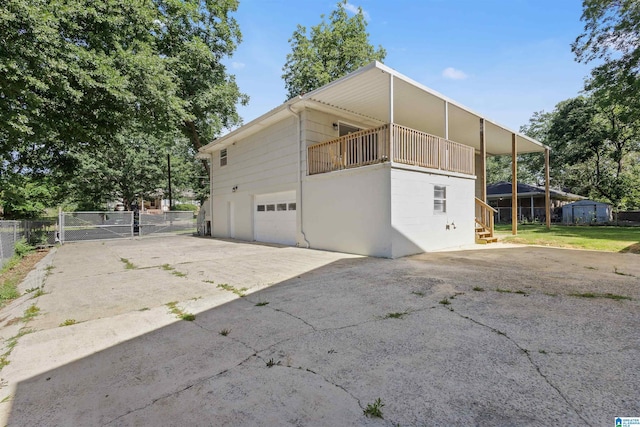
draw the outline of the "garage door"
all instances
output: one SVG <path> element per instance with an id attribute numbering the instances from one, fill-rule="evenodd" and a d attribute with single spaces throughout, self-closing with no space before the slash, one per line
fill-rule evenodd
<path id="1" fill-rule="evenodd" d="M 254 216 L 254 237 L 256 241 L 291 245 L 296 245 L 296 202 L 295 191 L 287 192 L 258 195 L 255 197 Z"/>

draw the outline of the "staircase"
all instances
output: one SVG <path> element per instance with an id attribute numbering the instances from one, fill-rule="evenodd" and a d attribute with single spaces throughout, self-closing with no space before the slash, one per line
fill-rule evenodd
<path id="1" fill-rule="evenodd" d="M 475 198 L 476 211 L 475 218 L 475 239 L 476 243 L 483 244 L 493 243 L 498 241 L 498 238 L 494 236 L 494 214 L 496 210 L 478 198 Z"/>

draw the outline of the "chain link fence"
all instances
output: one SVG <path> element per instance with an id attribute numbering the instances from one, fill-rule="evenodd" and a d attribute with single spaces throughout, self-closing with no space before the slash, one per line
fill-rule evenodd
<path id="1" fill-rule="evenodd" d="M 157 214 L 140 213 L 138 226 L 139 232 L 139 236 L 146 236 L 161 233 L 179 233 L 196 232 L 196 219 L 193 212 L 189 211 L 170 211 Z"/>
<path id="2" fill-rule="evenodd" d="M 59 219 L 60 241 L 63 243 L 67 242 L 110 239 L 119 238 L 133 238 L 134 234 L 134 217 L 133 212 L 112 211 L 114 212 L 60 212 Z"/>
<path id="3" fill-rule="evenodd" d="M 23 231 L 21 222 L 19 221 L 0 220 L 0 269 L 14 256 L 16 242 L 22 238 L 24 233 Z"/>

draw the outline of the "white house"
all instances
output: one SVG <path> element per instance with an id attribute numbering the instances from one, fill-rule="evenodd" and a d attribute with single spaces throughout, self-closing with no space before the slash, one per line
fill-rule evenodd
<path id="1" fill-rule="evenodd" d="M 486 203 L 485 158 L 490 155 L 527 153 L 549 151 L 541 143 L 495 123 L 378 62 L 374 62 L 342 78 L 309 93 L 292 99 L 202 148 L 198 156 L 211 160 L 211 188 L 212 236 L 266 242 L 392 258 L 427 251 L 472 244 L 479 238 L 492 236 L 492 210 Z"/>

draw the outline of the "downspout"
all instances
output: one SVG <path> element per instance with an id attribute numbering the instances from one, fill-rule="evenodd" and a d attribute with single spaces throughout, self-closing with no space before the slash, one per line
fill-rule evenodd
<path id="1" fill-rule="evenodd" d="M 310 248 L 310 244 L 306 237 L 303 227 L 303 201 L 302 170 L 301 164 L 302 160 L 303 139 L 301 135 L 301 112 L 296 112 L 292 109 L 291 104 L 287 106 L 289 112 L 293 114 L 297 118 L 297 122 L 298 148 L 298 169 L 297 173 L 298 191 L 300 198 L 299 206 L 297 207 L 300 217 L 298 228 L 298 232 L 303 238 L 307 249 Z"/>

